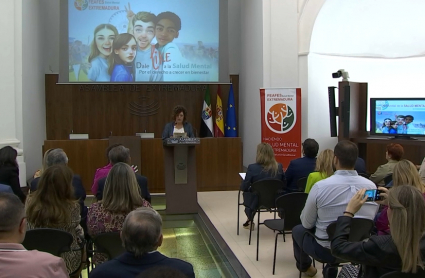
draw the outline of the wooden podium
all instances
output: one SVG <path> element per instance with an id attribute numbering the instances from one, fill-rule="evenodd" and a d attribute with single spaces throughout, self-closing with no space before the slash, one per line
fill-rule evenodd
<path id="1" fill-rule="evenodd" d="M 166 210 L 167 214 L 175 214 L 198 213 L 197 190 L 196 163 L 196 155 L 195 146 L 200 144 L 200 138 L 168 138 L 163 141 L 164 151 L 164 175 L 166 198 Z"/>

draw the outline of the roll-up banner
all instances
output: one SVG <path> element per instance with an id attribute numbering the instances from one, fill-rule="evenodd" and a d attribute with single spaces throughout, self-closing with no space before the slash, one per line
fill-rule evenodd
<path id="1" fill-rule="evenodd" d="M 268 143 L 272 146 L 277 161 L 282 163 L 283 167 L 287 168 L 291 160 L 301 157 L 302 152 L 301 149 L 301 88 L 267 88 L 265 89 L 260 89 L 261 107 L 261 132 L 262 142 Z"/>

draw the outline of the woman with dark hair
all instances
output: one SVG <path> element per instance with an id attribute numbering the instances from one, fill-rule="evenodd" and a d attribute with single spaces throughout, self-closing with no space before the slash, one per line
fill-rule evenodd
<path id="1" fill-rule="evenodd" d="M 404 151 L 403 147 L 399 144 L 391 144 L 393 143 L 386 145 L 386 158 L 388 162 L 385 164 L 379 166 L 375 172 L 370 176 L 370 180 L 374 182 L 375 184 L 384 185 L 384 178 L 389 175 L 393 173 L 393 170 L 396 164 L 401 160 L 403 155 L 404 155 Z"/>
<path id="2" fill-rule="evenodd" d="M 382 133 L 395 134 L 397 134 L 397 130 L 391 125 L 391 119 L 389 118 L 385 118 L 383 124 L 382 129 Z"/>
<path id="3" fill-rule="evenodd" d="M 407 273 L 416 273 L 420 267 L 424 270 L 425 256 L 425 204 L 423 193 L 412 185 L 401 185 L 388 190 L 385 188 L 378 188 L 384 191 L 381 195 L 385 199 L 377 202 L 388 206 L 388 218 L 390 225 L 391 235 L 383 235 L 373 236 L 366 241 L 356 242 L 350 242 L 349 239 L 351 219 L 366 201 L 365 189 L 359 190 L 349 202 L 343 215 L 338 218 L 334 235 L 331 244 L 331 250 L 333 255 L 338 258 L 362 265 L 361 269 L 362 273 L 350 277 L 358 277 L 369 278 L 382 277 L 384 274 L 395 271 L 401 271 Z"/>
<path id="4" fill-rule="evenodd" d="M 112 49 L 113 53 L 109 57 L 109 71 L 108 71 L 111 76 L 111 82 L 133 82 L 135 77 L 134 60 L 136 56 L 137 52 L 137 45 L 136 40 L 133 35 L 126 33 L 122 33 L 117 36 L 113 42 Z"/>
<path id="5" fill-rule="evenodd" d="M 280 180 L 284 182 L 286 181 L 284 172 L 281 164 L 276 161 L 275 157 L 274 152 L 270 144 L 264 143 L 257 144 L 256 163 L 254 164 L 250 164 L 248 167 L 245 178 L 240 187 L 240 190 L 245 192 L 251 192 L 251 184 L 261 180 L 273 179 Z M 254 228 L 254 222 L 251 226 L 251 222 L 250 219 L 253 219 L 255 211 L 253 211 L 253 207 L 255 207 L 256 198 L 259 196 L 250 196 L 251 201 L 245 200 L 246 196 L 250 195 L 249 193 L 244 195 L 244 199 L 245 211 L 248 219 L 243 225 L 244 229 Z"/>
<path id="6" fill-rule="evenodd" d="M 81 240 L 84 236 L 83 230 L 79 223 L 81 219 L 80 214 L 80 205 L 75 199 L 72 183 L 73 172 L 67 166 L 58 164 L 46 169 L 41 176 L 39 181 L 37 190 L 31 193 L 28 197 L 25 204 L 28 225 L 28 229 L 47 228 L 59 229 L 70 233 L 73 237 L 72 249 L 76 249 L 80 246 Z M 73 251 L 62 253 L 61 257 L 64 259 L 69 273 L 75 273 L 77 278 L 80 273 L 76 270 L 81 270 L 82 255 L 81 251 Z"/>
<path id="7" fill-rule="evenodd" d="M 22 191 L 20 186 L 18 165 L 16 161 L 17 155 L 17 151 L 13 148 L 9 146 L 4 146 L 0 151 L 0 184 L 4 184 L 10 186 L 14 193 L 16 195 L 20 198 L 22 202 L 25 202 L 26 195 Z"/>
<path id="8" fill-rule="evenodd" d="M 186 121 L 187 113 L 187 111 L 185 107 L 180 105 L 178 105 L 174 107 L 172 114 L 172 122 L 167 123 L 164 128 L 162 135 L 163 140 L 174 136 L 174 133 L 186 133 L 187 137 L 191 138 L 195 137 L 194 134 L 193 129 L 190 123 Z"/>

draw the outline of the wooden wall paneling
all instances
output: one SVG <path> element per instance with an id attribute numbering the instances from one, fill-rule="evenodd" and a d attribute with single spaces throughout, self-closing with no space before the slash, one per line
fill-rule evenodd
<path id="1" fill-rule="evenodd" d="M 46 131 L 48 140 L 67 140 L 72 129 L 74 133 L 88 133 L 90 139 L 101 139 L 109 137 L 112 131 L 112 136 L 131 136 L 138 132 L 153 132 L 156 138 L 160 138 L 165 124 L 170 121 L 170 115 L 174 106 L 178 104 L 184 105 L 188 111 L 187 117 L 199 135 L 201 116 L 206 84 L 181 84 L 177 85 L 169 84 L 154 84 L 150 85 L 142 84 L 79 84 L 57 84 L 57 74 L 47 74 L 46 79 Z M 228 96 L 230 85 L 221 85 L 224 119 L 226 116 Z M 231 76 L 233 82 L 236 109 L 238 113 L 239 90 L 238 75 Z M 214 118 L 216 102 L 217 84 L 209 84 Z M 157 114 L 137 116 L 131 113 L 130 107 L 137 107 L 139 112 L 153 110 Z"/>
<path id="2" fill-rule="evenodd" d="M 151 193 L 165 193 L 164 172 L 164 159 L 162 141 L 163 140 L 155 138 L 156 139 L 141 139 L 141 161 L 140 174 L 146 176 L 148 179 L 148 183 L 149 189 Z"/>
<path id="3" fill-rule="evenodd" d="M 69 139 L 69 133 L 71 133 L 73 123 L 72 110 L 73 100 L 72 102 L 73 89 L 71 86 L 58 88 L 56 84 L 59 75 L 46 74 L 45 77 L 45 87 L 46 93 L 45 97 L 46 109 L 46 136 L 53 139 L 62 140 Z M 61 97 L 58 97 L 59 93 Z"/>
<path id="4" fill-rule="evenodd" d="M 80 175 L 85 189 L 88 194 L 91 194 L 91 187 L 96 169 L 104 166 L 108 164 L 108 160 L 106 158 L 105 151 L 109 144 L 107 140 L 46 140 L 44 143 L 44 151 L 53 148 L 62 148 L 67 155 L 69 160 L 68 165 L 73 171 L 76 174 Z"/>

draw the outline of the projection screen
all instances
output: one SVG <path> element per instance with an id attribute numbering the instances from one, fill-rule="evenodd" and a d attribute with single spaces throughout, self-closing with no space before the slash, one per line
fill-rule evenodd
<path id="1" fill-rule="evenodd" d="M 146 1 L 134 0 L 61 0 L 61 43 L 60 56 L 61 65 L 59 83 L 116 82 L 159 83 L 228 82 L 227 19 L 227 3 L 223 0 L 152 0 Z"/>

